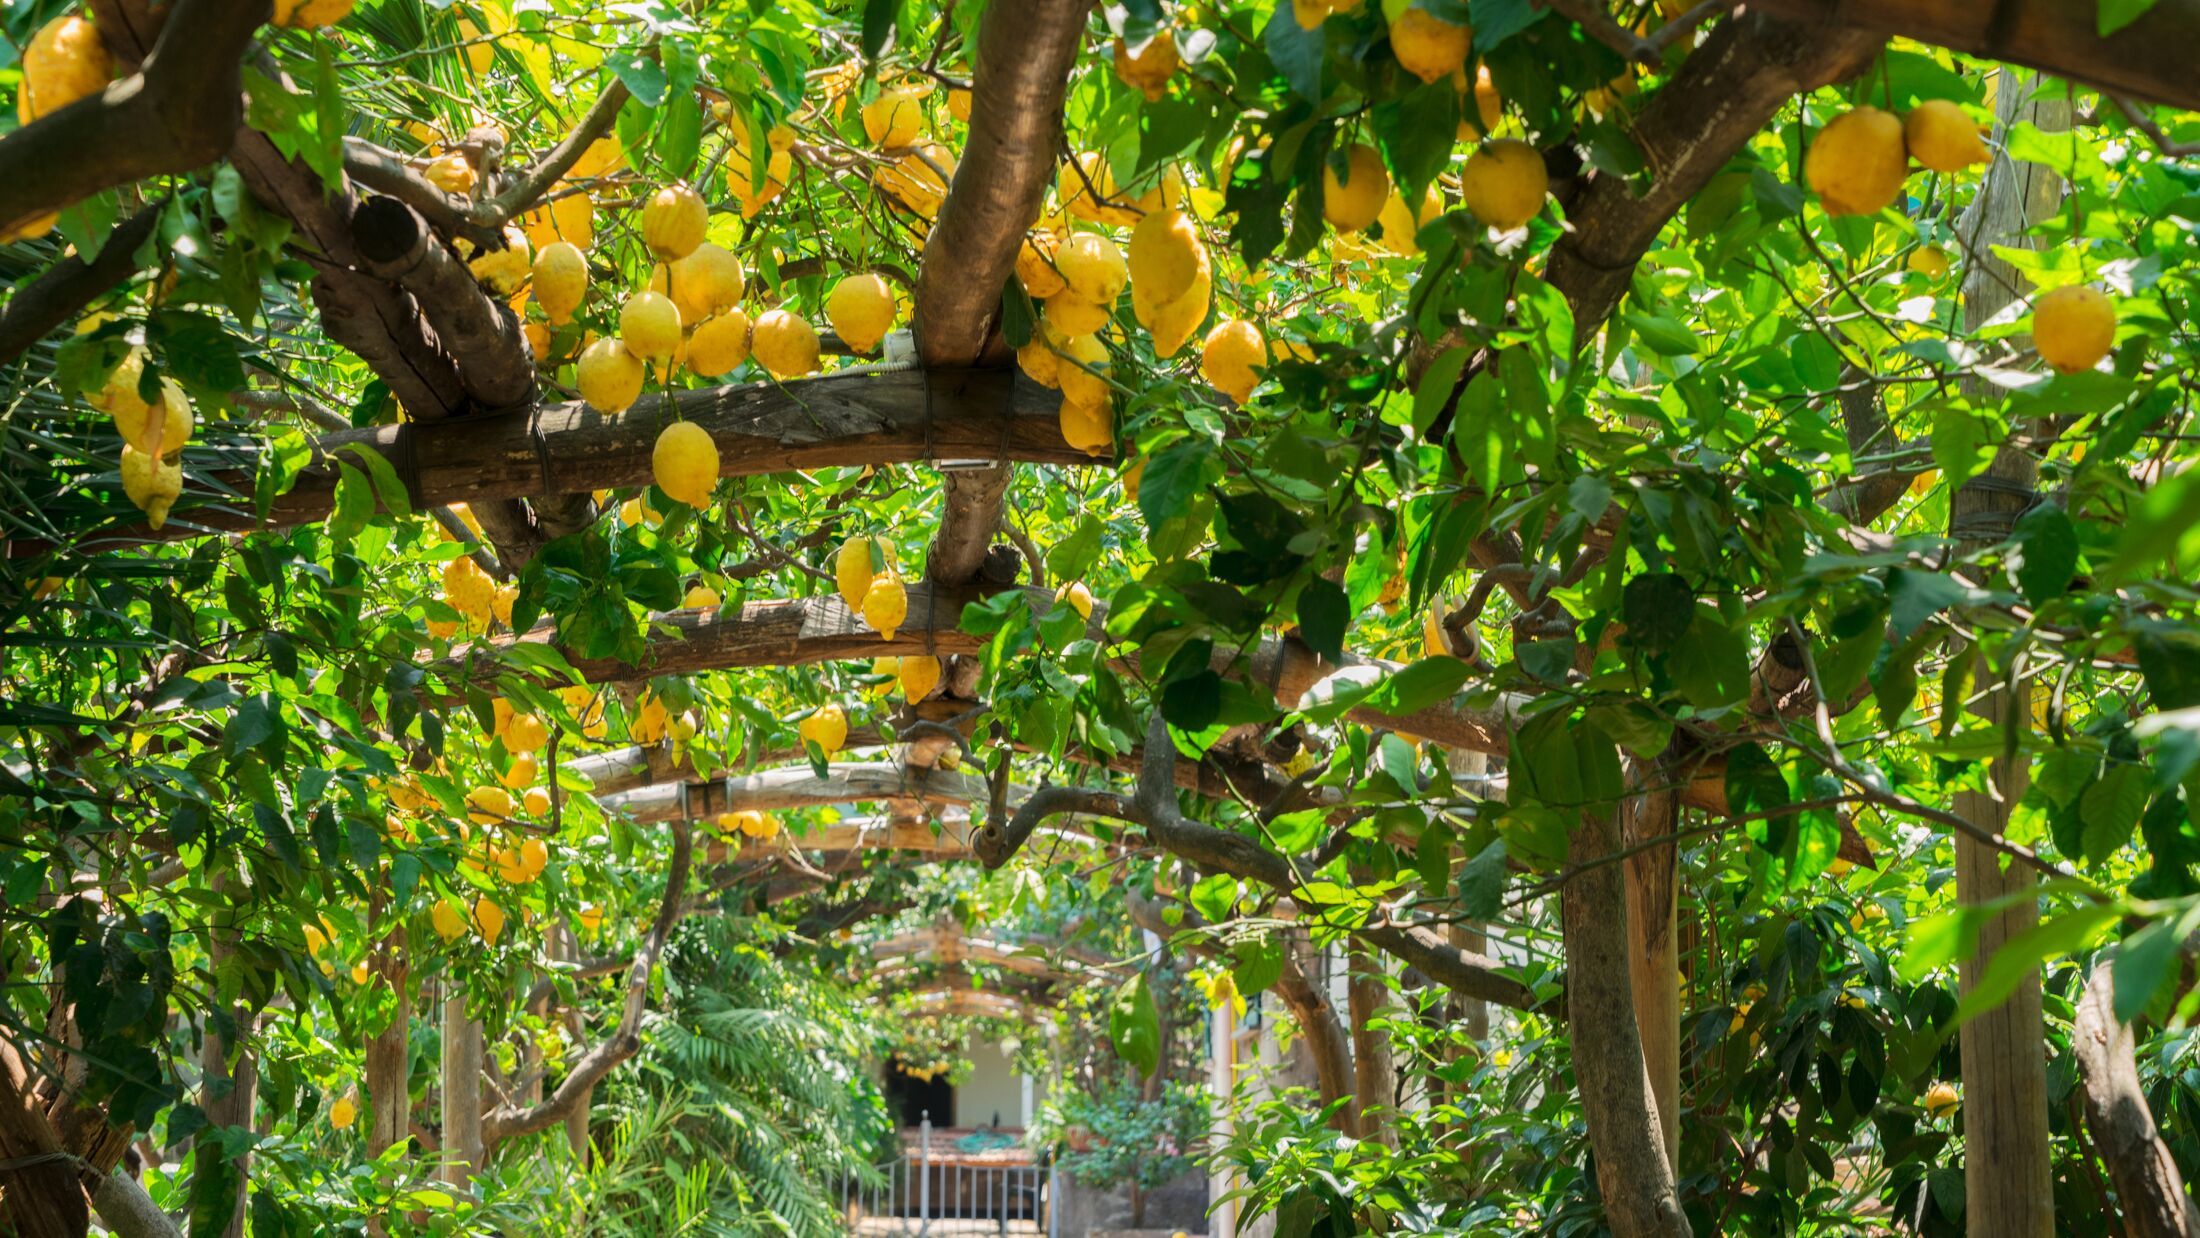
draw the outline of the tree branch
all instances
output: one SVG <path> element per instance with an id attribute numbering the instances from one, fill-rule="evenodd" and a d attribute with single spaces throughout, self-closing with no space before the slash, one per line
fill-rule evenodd
<path id="1" fill-rule="evenodd" d="M 162 208 L 152 204 L 112 229 L 98 254 L 89 263 L 78 253 L 62 258 L 30 282 L 21 285 L 0 311 L 0 363 L 9 362 L 56 328 L 76 317 L 94 299 L 119 285 L 137 269 L 136 251 L 152 236 Z"/>
<path id="2" fill-rule="evenodd" d="M 2176 1161 L 2161 1138 L 2136 1070 L 2134 1034 L 2114 1013 L 2114 955 L 2105 953 L 2096 963 L 2076 1007 L 2071 1043 L 2084 1087 L 2087 1120 L 2116 1190 L 2117 1200 L 2129 1238 L 2187 1238 L 2200 1233 L 2200 1211 L 2188 1197 Z"/>

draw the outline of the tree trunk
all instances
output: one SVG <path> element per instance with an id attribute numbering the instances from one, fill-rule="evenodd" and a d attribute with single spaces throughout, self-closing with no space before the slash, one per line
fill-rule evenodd
<path id="1" fill-rule="evenodd" d="M 1630 855 L 1623 865 L 1629 939 L 1628 960 L 1635 1018 L 1651 1089 L 1657 1108 L 1664 1151 L 1669 1166 L 1678 1166 L 1681 995 L 1677 951 L 1677 848 L 1669 842 Z M 1664 788 L 1663 765 L 1644 771 L 1651 789 L 1632 797 L 1622 808 L 1621 839 L 1629 847 L 1675 833 L 1680 812 L 1676 795 Z"/>
<path id="2" fill-rule="evenodd" d="M 2113 1009 L 2113 956 L 2104 956 L 2096 965 L 2077 1006 L 2073 1029 L 2073 1050 L 2084 1086 L 2088 1126 L 2113 1183 L 2128 1238 L 2189 1238 L 2200 1233 L 2200 1211 L 2187 1196 L 2178 1166 L 2159 1134 L 2136 1071 L 2134 1038 L 2130 1028 L 2116 1019 Z"/>
<path id="3" fill-rule="evenodd" d="M 451 990 L 444 998 L 442 1012 L 442 1180 L 451 1185 L 469 1188 L 471 1176 L 480 1169 L 483 1159 L 482 1101 L 483 1049 L 481 1023 L 467 1015 L 464 993 Z"/>
<path id="4" fill-rule="evenodd" d="M 377 983 L 388 986 L 395 996 L 395 1007 L 388 1025 L 370 1039 L 366 1051 L 364 1069 L 369 1113 L 367 1148 L 369 1157 L 376 1157 L 408 1136 L 411 1114 L 409 1066 L 409 968 L 405 928 L 399 923 L 392 926 L 372 955 L 371 964 Z M 378 898 L 370 914 L 370 921 L 387 915 L 386 905 Z"/>
<path id="5" fill-rule="evenodd" d="M 91 1201 L 103 1225 L 119 1238 L 184 1238 L 174 1221 L 156 1206 L 138 1180 L 117 1168 L 104 1176 Z"/>
<path id="6" fill-rule="evenodd" d="M 1660 1119 L 1647 1074 L 1633 1010 L 1626 916 L 1615 912 L 1626 904 L 1621 866 L 1606 862 L 1618 846 L 1618 825 L 1609 817 L 1586 812 L 1569 840 L 1568 865 L 1574 872 L 1561 888 L 1561 918 L 1566 964 L 1568 1028 L 1578 1089 L 1595 1158 L 1597 1178 L 1609 1224 L 1616 1238 L 1684 1238 L 1692 1231 L 1678 1204 L 1671 1167 L 1665 1156 Z"/>
<path id="7" fill-rule="evenodd" d="M 0 1233 L 27 1238 L 80 1238 L 88 1229 L 89 1212 L 76 1172 L 60 1154 L 60 1144 L 38 1103 L 36 1083 L 30 1066 L 12 1041 L 0 1036 Z"/>
<path id="8" fill-rule="evenodd" d="M 236 1127 L 252 1130 L 257 1086 L 257 1068 L 251 1040 L 256 1021 L 255 1012 L 240 1003 L 228 1011 L 235 1024 L 236 1040 L 222 1034 L 211 1019 L 206 1026 L 202 1048 L 202 1105 L 209 1128 Z M 220 1231 L 222 1238 L 244 1238 L 249 1174 L 249 1155 L 235 1160 L 236 1181 L 232 1201 L 234 1209 L 226 1227 Z M 218 1142 L 199 1142 L 194 1156 L 194 1175 L 219 1173 L 224 1155 Z M 210 958 L 217 971 L 234 947 L 235 931 L 218 927 L 211 938 Z"/>
<path id="9" fill-rule="evenodd" d="M 2054 1231 L 2041 986 L 2037 970 L 2023 979 L 2005 1002 L 1964 1024 L 1959 1035 L 1965 1097 L 1966 1232 L 1981 1238 L 2046 1238 Z M 2053 215 L 2062 197 L 2059 178 L 2038 164 L 2018 164 L 2001 155 L 1990 165 L 1960 230 L 1969 265 L 1963 285 L 1966 326 L 1978 329 L 2010 303 L 2021 278 L 2008 264 L 1990 254 L 1992 244 L 2019 245 L 2028 226 Z M 1998 542 L 2029 503 L 2037 464 L 2022 446 L 2004 445 L 1985 474 L 1964 484 L 1951 499 L 1951 535 L 1968 547 Z M 2033 873 L 1965 834 L 1955 837 L 1958 901 L 1976 905 L 2023 893 L 2037 884 Z M 1988 831 L 2001 834 L 2026 786 L 2026 765 L 1995 760 L 1986 791 L 1955 795 L 1952 810 Z M 1997 131 L 2027 119 L 2047 130 L 2067 129 L 2071 119 L 2068 101 L 2028 101 L 2034 82 L 2003 70 L 1997 86 Z M 2038 923 L 2035 901 L 2021 897 L 1980 927 L 1978 953 L 1959 967 L 1964 991 L 1976 984 L 2001 946 Z M 2030 713 L 1998 686 L 1980 693 L 1979 714 L 2022 726 Z"/>
<path id="10" fill-rule="evenodd" d="M 1355 948 L 1348 954 L 1348 1005 L 1352 1036 L 1354 1087 L 1359 1137 L 1395 1147 L 1396 1133 L 1392 1110 L 1397 1086 L 1397 1076 L 1387 1029 L 1372 1025 L 1378 1013 L 1391 1002 L 1383 960 L 1371 951 Z"/>

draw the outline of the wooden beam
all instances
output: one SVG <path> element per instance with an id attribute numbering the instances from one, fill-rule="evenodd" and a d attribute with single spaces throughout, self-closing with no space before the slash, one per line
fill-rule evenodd
<path id="1" fill-rule="evenodd" d="M 2200 76 L 2193 73 L 2192 50 L 2200 44 L 2200 0 L 2158 0 L 2127 26 L 2106 37 L 2098 35 L 2096 5 L 2079 0 L 1868 0 L 1751 0 L 1750 8 L 1799 19 L 1841 22 L 1885 36 L 1901 36 L 1989 59 L 2025 66 L 2105 91 L 2187 109 L 2200 109 Z"/>
<path id="2" fill-rule="evenodd" d="M 916 769 L 892 764 L 841 763 L 829 765 L 823 779 L 806 767 L 788 767 L 714 781 L 653 786 L 602 798 L 604 811 L 623 813 L 638 824 L 711 818 L 723 813 L 747 809 L 769 810 L 879 802 L 924 805 L 944 804 L 963 805 L 988 802 L 989 790 L 983 778 L 948 771 Z M 1029 790 L 1012 785 L 1007 792 L 1010 804 L 1020 804 Z"/>
<path id="3" fill-rule="evenodd" d="M 313 459 L 263 522 L 245 508 L 201 507 L 178 510 L 157 535 L 138 524 L 86 535 L 85 548 L 184 538 L 212 532 L 286 528 L 322 519 L 332 510 L 339 461 L 356 445 L 378 451 L 394 465 L 416 509 L 462 501 L 472 503 L 648 484 L 656 435 L 677 415 L 710 431 L 720 452 L 722 476 L 749 476 L 827 467 L 877 465 L 941 458 L 1015 460 L 1066 465 L 1089 464 L 1089 458 L 1063 441 L 1056 412 L 1060 396 L 1013 372 L 942 372 L 860 369 L 786 383 L 766 382 L 677 393 L 670 406 L 642 405 L 612 418 L 575 401 L 455 424 L 430 423 L 380 426 L 322 436 L 313 446 Z M 252 471 L 245 468 L 220 477 L 243 494 L 252 492 Z"/>

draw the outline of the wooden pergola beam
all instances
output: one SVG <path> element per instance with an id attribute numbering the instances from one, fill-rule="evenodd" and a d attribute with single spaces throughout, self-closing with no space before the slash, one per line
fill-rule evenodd
<path id="1" fill-rule="evenodd" d="M 709 430 L 720 452 L 722 477 L 749 476 L 827 467 L 877 465 L 945 458 L 1084 464 L 1090 459 L 1063 441 L 1056 413 L 1060 396 L 1011 371 L 952 373 L 864 369 L 784 383 L 766 382 L 678 393 L 665 405 L 644 404 L 612 418 L 576 401 L 461 422 L 377 426 L 322 436 L 291 490 L 275 500 L 264 523 L 246 509 L 201 507 L 178 510 L 158 534 L 137 524 L 86 535 L 85 548 L 185 538 L 213 532 L 287 528 L 325 518 L 332 509 L 339 468 L 355 444 L 389 459 L 416 508 L 563 494 L 649 484 L 655 437 L 676 415 Z M 219 478 L 242 493 L 251 493 L 253 472 L 248 468 Z"/>
<path id="2" fill-rule="evenodd" d="M 964 806 L 988 801 L 990 793 L 984 779 L 961 773 L 883 763 L 835 763 L 822 779 L 806 766 L 775 769 L 710 782 L 676 783 L 647 787 L 599 799 L 604 811 L 621 813 L 642 824 L 711 818 L 726 812 L 873 803 Z M 1008 803 L 1020 804 L 1030 791 L 1012 784 L 1007 790 Z"/>
<path id="3" fill-rule="evenodd" d="M 2106 37 L 2097 34 L 2097 5 L 2090 0 L 2004 0 L 1999 4 L 1976 0 L 1751 0 L 1750 9 L 1797 19 L 1844 23 L 1885 36 L 1901 36 L 1976 56 L 2021 65 L 2109 92 L 2187 109 L 2200 109 L 2200 75 L 2193 71 L 2193 49 L 2200 46 L 2200 0 L 2158 0 L 2127 26 Z"/>

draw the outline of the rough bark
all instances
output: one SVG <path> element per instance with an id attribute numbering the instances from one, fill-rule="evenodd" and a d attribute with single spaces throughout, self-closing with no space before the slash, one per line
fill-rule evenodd
<path id="1" fill-rule="evenodd" d="M 1342 1020 L 1325 990 L 1311 978 L 1315 952 L 1303 931 L 1293 930 L 1283 937 L 1284 963 L 1276 984 L 1277 995 L 1297 1023 L 1314 1065 L 1320 1098 L 1325 1108 L 1354 1094 L 1351 1046 Z M 1345 1134 L 1353 1131 L 1351 1106 L 1340 1106 L 1331 1118 L 1331 1125 Z"/>
<path id="2" fill-rule="evenodd" d="M 2200 1233 L 2200 1210 L 2187 1195 L 2178 1166 L 2159 1132 L 2136 1070 L 2134 1033 L 2114 1015 L 2113 956 L 2105 956 L 2097 962 L 2076 1007 L 2071 1044 L 2084 1088 L 2087 1119 L 2095 1147 L 2108 1169 L 2128 1238 L 2187 1238 Z"/>
<path id="3" fill-rule="evenodd" d="M 378 1156 L 407 1136 L 411 1118 L 409 1032 L 410 1011 L 409 962 L 405 930 L 401 921 L 391 926 L 370 958 L 376 984 L 385 986 L 395 995 L 395 1007 L 389 1024 L 370 1038 L 365 1054 L 364 1069 L 368 1113 L 367 1150 L 370 1157 Z M 387 917 L 387 907 L 377 898 L 373 920 Z"/>
<path id="4" fill-rule="evenodd" d="M 1390 1047 L 1388 1029 L 1375 1024 L 1376 1015 L 1389 1003 L 1390 994 L 1381 959 L 1365 948 L 1355 948 L 1348 953 L 1347 1002 L 1351 1028 L 1354 1101 L 1358 1137 L 1396 1147 L 1397 1139 L 1392 1103 L 1396 1094 L 1398 1078 Z"/>
<path id="5" fill-rule="evenodd" d="M 2065 0 L 2008 0 L 1988 4 L 1975 0 L 1752 0 L 1751 7 L 1800 19 L 1834 20 L 1888 36 L 1901 36 L 1986 58 L 2017 64 L 2121 94 L 2188 109 L 2200 107 L 2200 79 L 2192 72 L 2191 49 L 2200 43 L 2200 4 L 2192 0 L 2159 0 L 2128 26 L 2105 38 L 2097 33 L 2095 5 Z"/>
<path id="6" fill-rule="evenodd" d="M 1606 862 L 1619 845 L 1616 822 L 1587 812 L 1569 840 L 1568 864 L 1576 870 L 1561 889 L 1561 920 L 1567 971 L 1568 1029 L 1577 1086 L 1595 1159 L 1597 1179 L 1610 1227 L 1617 1238 L 1681 1238 L 1691 1232 L 1676 1195 L 1673 1172 L 1664 1151 L 1661 1121 L 1649 1080 L 1633 1009 L 1626 916 L 1614 913 L 1625 900 L 1620 866 Z"/>
<path id="7" fill-rule="evenodd" d="M 109 85 L 104 91 L 61 108 L 0 139 L 0 234 L 104 190 L 158 175 L 184 173 L 218 160 L 229 148 L 243 109 L 240 64 L 255 32 L 271 16 L 272 0 L 180 0 L 141 70 Z"/>
<path id="8" fill-rule="evenodd" d="M 1677 915 L 1677 849 L 1670 841 L 1635 853 L 1624 862 L 1624 886 L 1629 940 L 1628 961 L 1634 1012 L 1668 1165 L 1678 1165 L 1681 1001 L 1676 937 Z M 1621 809 L 1621 841 L 1631 848 L 1677 832 L 1678 799 L 1668 790 L 1652 790 L 1632 796 Z M 1646 780 L 1655 786 L 1661 778 L 1653 771 Z"/>
<path id="9" fill-rule="evenodd" d="M 139 1181 L 120 1169 L 115 1169 L 103 1175 L 91 1202 L 103 1225 L 118 1238 L 183 1238 L 182 1232 L 171 1218 L 156 1206 Z"/>
<path id="10" fill-rule="evenodd" d="M 114 228 L 92 260 L 74 253 L 60 259 L 34 279 L 20 286 L 0 310 L 0 363 L 9 362 L 53 330 L 76 317 L 94 299 L 119 285 L 137 269 L 136 252 L 152 235 L 161 213 L 157 207 L 146 207 Z"/>
<path id="11" fill-rule="evenodd" d="M 442 344 L 458 362 L 461 386 L 472 404 L 490 413 L 531 411 L 537 391 L 534 363 L 511 306 L 488 295 L 467 267 L 415 210 L 395 198 L 377 195 L 363 201 L 351 218 L 352 239 L 369 272 L 411 293 Z"/>
<path id="12" fill-rule="evenodd" d="M 2005 1002 L 1962 1025 L 1959 1042 L 1965 1090 L 1967 1232 L 1980 1238 L 2045 1238 L 2055 1229 L 2041 983 L 2036 969 L 2020 982 Z M 2008 304 L 2021 277 L 1989 251 L 1992 245 L 2020 245 L 2031 223 L 2053 216 L 2061 201 L 2060 181 L 2050 170 L 1997 156 L 1984 176 L 1970 211 L 1959 225 L 1970 259 L 1963 286 L 1966 326 L 1976 330 Z M 2003 447 L 1985 472 L 1958 489 L 1951 502 L 1950 534 L 1970 548 L 1999 541 L 2030 499 L 2037 464 L 2022 446 Z M 1955 837 L 1958 901 L 1975 905 L 2018 895 L 2036 885 L 2037 875 L 1967 834 Z M 1994 760 L 1985 792 L 1958 792 L 1951 806 L 1955 813 L 1994 835 L 2003 832 L 2027 782 L 2027 763 Z M 1997 951 L 2038 923 L 2035 901 L 2020 897 L 1980 926 L 1977 955 L 1959 966 L 1960 985 L 1966 991 L 1980 979 Z M 1997 131 L 2026 118 L 2049 130 L 2069 127 L 2067 101 L 2027 102 L 2033 83 L 2005 71 L 1997 88 Z M 1977 710 L 2005 725 L 2023 725 L 2030 713 L 1999 686 L 1982 693 Z"/>
<path id="13" fill-rule="evenodd" d="M 0 1231 L 28 1238 L 81 1238 L 89 1224 L 89 1213 L 74 1165 L 68 1160 L 37 1099 L 36 1081 L 31 1067 L 13 1041 L 0 1036 Z"/>

